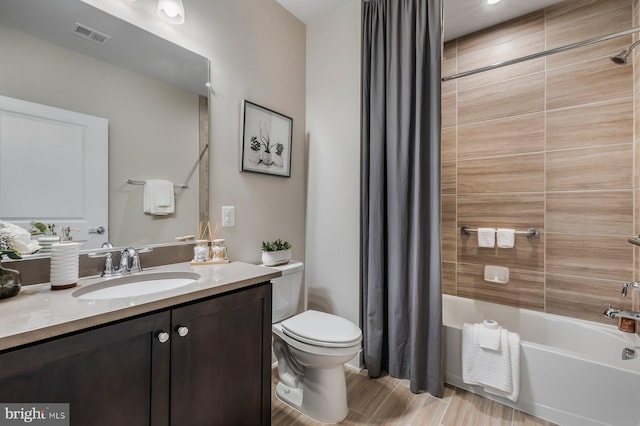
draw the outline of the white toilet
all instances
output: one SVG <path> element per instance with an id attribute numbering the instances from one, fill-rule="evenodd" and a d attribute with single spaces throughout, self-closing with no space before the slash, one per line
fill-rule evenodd
<path id="1" fill-rule="evenodd" d="M 272 280 L 273 306 L 272 317 L 273 349 L 278 361 L 279 382 L 276 388 L 276 395 L 283 402 L 315 420 L 328 423 L 335 423 L 345 419 L 348 413 L 345 376 L 343 364 L 350 360 L 361 350 L 362 331 L 352 322 L 340 317 L 322 312 L 310 310 L 295 315 L 301 293 L 303 264 L 293 261 L 285 265 L 273 267 L 282 271 L 282 277 Z"/>

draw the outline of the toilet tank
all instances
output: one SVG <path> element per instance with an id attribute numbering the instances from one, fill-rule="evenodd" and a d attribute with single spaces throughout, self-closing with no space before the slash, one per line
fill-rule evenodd
<path id="1" fill-rule="evenodd" d="M 277 323 L 296 314 L 302 290 L 302 275 L 304 268 L 303 262 L 290 261 L 288 264 L 269 267 L 282 271 L 282 276 L 271 280 L 272 284 L 272 323 Z"/>

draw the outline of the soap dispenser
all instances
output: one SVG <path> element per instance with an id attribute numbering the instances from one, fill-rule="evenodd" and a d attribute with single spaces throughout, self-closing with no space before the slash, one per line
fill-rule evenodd
<path id="1" fill-rule="evenodd" d="M 78 231 L 78 229 L 77 228 L 65 227 L 63 225 L 62 230 L 62 235 L 60 238 L 60 242 L 71 242 L 73 239 L 71 235 L 71 231 Z"/>

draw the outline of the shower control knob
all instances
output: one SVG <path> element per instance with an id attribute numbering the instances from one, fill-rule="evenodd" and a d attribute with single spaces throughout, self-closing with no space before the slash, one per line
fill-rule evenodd
<path id="1" fill-rule="evenodd" d="M 169 340 L 170 336 L 169 333 L 165 332 L 158 332 L 156 335 L 157 338 L 160 343 L 165 343 Z"/>
<path id="2" fill-rule="evenodd" d="M 180 337 L 184 337 L 189 333 L 189 329 L 185 326 L 178 326 L 176 329 Z"/>

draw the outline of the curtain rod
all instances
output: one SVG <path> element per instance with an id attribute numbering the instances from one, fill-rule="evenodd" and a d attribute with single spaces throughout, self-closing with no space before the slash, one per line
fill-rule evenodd
<path id="1" fill-rule="evenodd" d="M 501 62 L 487 66 L 471 70 L 448 76 L 442 78 L 441 81 L 449 81 L 455 79 L 488 71 L 510 65 L 558 53 L 598 43 L 620 37 L 640 31 L 640 25 L 627 30 L 598 37 L 578 42 L 533 54 L 514 59 Z"/>

